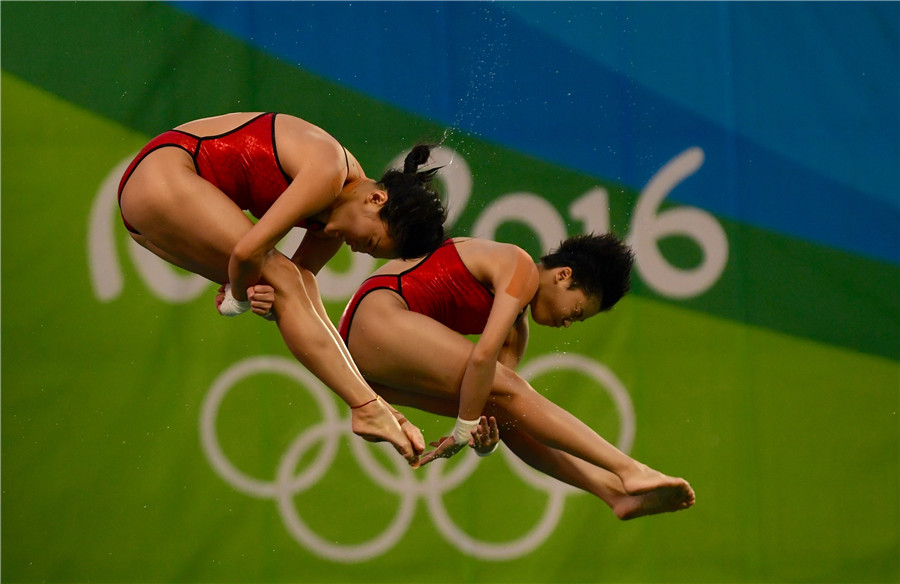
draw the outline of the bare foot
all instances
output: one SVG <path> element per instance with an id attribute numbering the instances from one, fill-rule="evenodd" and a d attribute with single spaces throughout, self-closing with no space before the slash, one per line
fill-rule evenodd
<path id="1" fill-rule="evenodd" d="M 649 492 L 662 487 L 670 487 L 690 490 L 690 487 L 685 479 L 665 475 L 641 463 L 635 461 L 634 466 L 629 472 L 620 474 L 620 478 L 626 492 L 631 495 L 637 495 Z"/>
<path id="2" fill-rule="evenodd" d="M 407 432 L 403 430 L 395 417 L 382 400 L 379 398 L 360 407 L 351 410 L 352 414 L 351 428 L 355 434 L 370 442 L 380 442 L 387 441 L 406 459 L 409 464 L 414 465 L 418 462 L 418 455 Z"/>
<path id="3" fill-rule="evenodd" d="M 638 495 L 624 495 L 611 506 L 618 519 L 629 520 L 648 515 L 684 510 L 692 506 L 695 502 L 695 495 L 693 489 L 685 481 L 685 485 L 661 487 Z"/>

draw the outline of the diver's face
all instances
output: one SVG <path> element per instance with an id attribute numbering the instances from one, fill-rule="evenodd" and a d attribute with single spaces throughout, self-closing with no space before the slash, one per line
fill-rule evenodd
<path id="1" fill-rule="evenodd" d="M 387 225 L 376 216 L 361 218 L 352 226 L 342 231 L 344 241 L 348 244 L 353 252 L 365 253 L 377 258 L 395 258 L 395 243 L 388 232 Z"/>
<path id="2" fill-rule="evenodd" d="M 377 189 L 373 180 L 354 187 L 350 201 L 332 212 L 324 230 L 327 235 L 342 239 L 354 252 L 365 253 L 377 258 L 396 258 L 396 245 L 389 232 L 387 224 L 380 217 L 380 212 L 387 199 L 387 193 Z"/>
<path id="3" fill-rule="evenodd" d="M 565 267 L 544 270 L 541 275 L 538 291 L 532 303 L 531 314 L 534 321 L 539 325 L 568 328 L 575 322 L 580 322 L 597 314 L 600 310 L 600 300 L 593 296 L 589 296 L 581 288 L 572 288 L 571 269 Z"/>

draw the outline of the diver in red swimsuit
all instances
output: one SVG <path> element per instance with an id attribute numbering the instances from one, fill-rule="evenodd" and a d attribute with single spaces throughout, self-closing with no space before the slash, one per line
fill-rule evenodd
<path id="1" fill-rule="evenodd" d="M 152 140 L 138 153 L 121 178 L 118 191 L 120 200 L 122 191 L 133 171 L 149 153 L 161 147 L 174 146 L 185 150 L 193 160 L 196 173 L 222 191 L 243 210 L 247 210 L 259 220 L 287 188 L 292 179 L 284 170 L 276 154 L 275 139 L 275 113 L 264 113 L 234 129 L 219 135 L 202 137 L 177 129 L 165 132 Z M 310 220 L 303 219 L 294 226 L 322 230 L 321 222 L 312 222 L 312 226 L 308 225 Z M 344 150 L 346 167 L 349 173 L 349 158 Z M 128 230 L 137 233 L 125 220 Z"/>
<path id="2" fill-rule="evenodd" d="M 523 461 L 554 477 L 599 496 L 623 519 L 689 508 L 694 502 L 694 492 L 684 479 L 664 475 L 625 455 L 572 415 L 541 395 L 514 372 L 528 343 L 527 308 L 537 324 L 564 328 L 612 308 L 628 290 L 633 257 L 629 248 L 612 235 L 572 237 L 536 263 L 519 247 L 480 239 L 451 239 L 423 260 L 388 262 L 363 284 L 348 304 L 338 328 L 362 374 L 377 391 L 394 403 L 458 418 L 454 431 L 421 459 L 422 464 L 454 454 L 467 444 L 483 455 L 495 448 L 502 427 L 503 440 Z M 464 334 L 481 334 L 474 345 Z"/>
<path id="3" fill-rule="evenodd" d="M 352 408 L 353 431 L 369 440 L 388 440 L 413 465 L 425 446 L 420 432 L 410 424 L 399 424 L 399 415 L 376 395 L 360 374 L 325 313 L 314 276 L 343 244 L 376 257 L 419 257 L 435 249 L 444 240 L 443 223 L 446 213 L 438 194 L 428 186 L 436 170 L 418 170 L 429 159 L 429 146 L 416 146 L 406 158 L 403 169 L 388 170 L 379 181 L 368 178 L 356 158 L 323 129 L 292 115 L 268 113 L 234 113 L 188 122 L 153 139 L 135 158 L 120 181 L 119 200 L 122 218 L 135 241 L 168 262 L 224 285 L 215 300 L 220 313 L 232 316 L 250 310 L 263 315 L 272 311 L 289 350 Z M 305 226 L 308 231 L 290 259 L 274 248 L 294 226 Z M 259 221 L 254 222 L 243 212 L 248 209 Z"/>
<path id="4" fill-rule="evenodd" d="M 350 301 L 340 321 L 338 330 L 346 343 L 354 313 L 360 302 L 370 291 L 381 289 L 393 290 L 403 298 L 409 310 L 425 315 L 462 334 L 480 334 L 484 329 L 493 301 L 493 294 L 471 274 L 461 260 L 453 240 L 447 240 L 434 252 L 420 262 L 398 274 L 376 274 L 365 280 Z"/>

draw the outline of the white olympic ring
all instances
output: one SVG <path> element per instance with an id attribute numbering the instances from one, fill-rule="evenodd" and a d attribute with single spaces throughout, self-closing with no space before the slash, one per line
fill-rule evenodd
<path id="1" fill-rule="evenodd" d="M 543 516 L 533 528 L 519 539 L 506 542 L 481 541 L 464 532 L 450 516 L 443 502 L 443 495 L 463 483 L 477 468 L 479 457 L 466 456 L 444 476 L 446 465 L 434 464 L 425 469 L 424 480 L 418 480 L 411 469 L 385 444 L 376 445 L 391 453 L 389 457 L 397 471 L 391 474 L 374 457 L 370 447 L 352 433 L 349 418 L 340 418 L 332 394 L 324 385 L 297 362 L 282 357 L 259 356 L 246 359 L 230 367 L 215 380 L 207 394 L 201 409 L 200 426 L 201 445 L 214 470 L 235 489 L 252 497 L 273 499 L 288 531 L 297 542 L 321 557 L 343 563 L 362 562 L 381 555 L 395 546 L 407 531 L 414 517 L 417 499 L 423 498 L 436 527 L 444 538 L 462 552 L 486 560 L 508 560 L 520 557 L 539 547 L 553 532 L 562 514 L 566 496 L 582 492 L 530 468 L 505 448 L 501 450 L 502 456 L 517 476 L 534 488 L 544 490 L 550 496 Z M 239 470 L 230 462 L 219 444 L 216 426 L 219 410 L 231 387 L 245 378 L 260 373 L 276 373 L 294 380 L 311 392 L 323 419 L 297 436 L 281 458 L 273 480 L 269 482 L 252 477 Z M 314 485 L 331 466 L 336 456 L 339 439 L 346 436 L 354 457 L 373 482 L 401 499 L 398 511 L 387 527 L 372 539 L 358 544 L 340 544 L 322 538 L 302 520 L 293 497 Z M 522 377 L 529 379 L 547 370 L 562 367 L 585 371 L 611 391 L 623 422 L 618 443 L 629 448 L 634 435 L 633 412 L 627 392 L 611 372 L 591 359 L 569 355 L 547 355 L 533 361 L 523 369 Z M 304 471 L 296 473 L 296 465 L 316 443 L 323 443 L 320 452 Z"/>

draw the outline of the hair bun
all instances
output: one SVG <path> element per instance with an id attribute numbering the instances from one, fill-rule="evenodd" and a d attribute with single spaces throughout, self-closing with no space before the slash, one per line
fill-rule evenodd
<path id="1" fill-rule="evenodd" d="M 404 168 L 403 172 L 406 174 L 416 174 L 419 166 L 426 163 L 429 159 L 431 147 L 428 145 L 421 144 L 415 146 L 406 157 L 404 163 Z"/>

